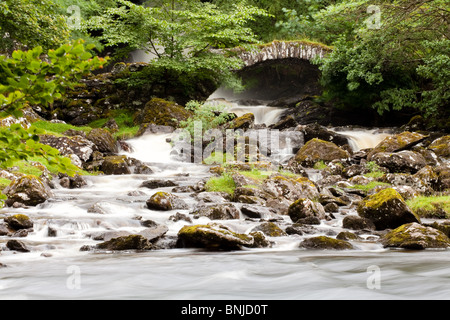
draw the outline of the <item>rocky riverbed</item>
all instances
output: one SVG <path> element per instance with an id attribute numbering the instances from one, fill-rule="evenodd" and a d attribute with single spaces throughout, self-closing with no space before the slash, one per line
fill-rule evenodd
<path id="1" fill-rule="evenodd" d="M 178 248 L 196 248 L 216 251 L 247 250 L 275 248 L 288 244 L 301 250 L 355 250 L 367 247 L 415 249 L 448 248 L 450 244 L 448 214 L 445 204 L 436 202 L 432 213 L 425 216 L 408 206 L 407 201 L 419 196 L 448 197 L 450 185 L 450 136 L 443 134 L 403 131 L 393 132 L 372 148 L 354 150 L 349 144 L 349 138 L 335 130 L 315 125 L 297 125 L 280 129 L 287 136 L 304 139 L 290 139 L 299 143 L 291 146 L 291 154 L 281 159 L 259 154 L 256 162 L 194 163 L 179 161 L 177 145 L 168 143 L 171 130 L 160 133 L 147 133 L 138 138 L 116 143 L 106 130 L 98 129 L 86 138 L 72 131 L 72 138 L 44 137 L 44 141 L 70 156 L 83 167 L 100 169 L 104 174 L 85 177 L 52 176 L 46 172 L 39 178 L 23 175 L 17 176 L 4 191 L 8 198 L 2 213 L 2 255 L 39 253 L 49 257 L 59 249 L 61 239 L 72 238 L 70 248 L 84 253 L 105 252 L 164 250 Z M 240 124 L 248 133 L 253 127 L 252 118 L 247 116 Z M 272 127 L 282 128 L 286 124 L 284 120 Z M 4 170 L 4 176 L 13 174 Z"/>

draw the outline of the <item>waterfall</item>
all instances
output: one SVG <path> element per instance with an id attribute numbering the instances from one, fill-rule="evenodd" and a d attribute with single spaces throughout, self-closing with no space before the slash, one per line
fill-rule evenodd
<path id="1" fill-rule="evenodd" d="M 335 128 L 331 130 L 335 132 L 345 136 L 348 138 L 349 144 L 353 151 L 355 152 L 359 151 L 363 149 L 375 148 L 378 144 L 391 135 L 386 129 L 386 131 L 377 129 L 356 129 L 352 130 Z"/>

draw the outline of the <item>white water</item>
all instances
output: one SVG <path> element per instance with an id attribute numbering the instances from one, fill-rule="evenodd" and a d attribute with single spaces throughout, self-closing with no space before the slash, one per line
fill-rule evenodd
<path id="1" fill-rule="evenodd" d="M 323 299 L 447 299 L 450 292 L 450 277 L 448 271 L 450 252 L 446 250 L 436 251 L 410 252 L 386 250 L 375 242 L 365 241 L 353 242 L 355 249 L 347 251 L 314 251 L 299 249 L 298 245 L 304 236 L 294 235 L 270 239 L 276 242 L 272 248 L 243 250 L 238 252 L 209 252 L 191 249 L 172 249 L 142 252 L 87 252 L 78 250 L 81 246 L 99 243 L 89 237 L 96 232 L 110 230 L 137 232 L 144 229 L 135 218 L 150 219 L 169 227 L 168 235 L 175 235 L 186 222 L 171 222 L 167 218 L 176 212 L 188 213 L 188 209 L 169 212 L 155 212 L 145 208 L 145 202 L 156 190 L 138 188 L 142 181 L 156 177 L 176 180 L 182 185 L 192 184 L 209 175 L 208 167 L 194 164 L 176 163 L 169 159 L 165 135 L 143 136 L 129 141 L 135 151 L 129 155 L 150 163 L 155 172 L 151 175 L 101 176 L 88 177 L 89 186 L 71 190 L 61 188 L 54 191 L 55 195 L 50 201 L 35 208 L 23 209 L 3 209 L 1 214 L 25 213 L 35 221 L 34 232 L 23 238 L 17 238 L 30 248 L 31 252 L 22 253 L 6 250 L 5 244 L 9 237 L 0 237 L 2 248 L 0 262 L 8 267 L 0 268 L 0 299 L 190 299 L 221 299 L 240 300 L 267 299 L 272 300 Z M 337 220 L 325 221 L 318 227 L 323 235 L 341 231 L 341 215 L 337 214 Z M 249 231 L 254 223 L 242 220 L 220 221 L 240 232 Z M 103 214 L 88 212 L 88 208 L 96 203 L 104 210 Z M 377 267 L 380 286 L 373 286 L 373 266 Z M 48 227 L 57 229 L 57 237 L 48 237 Z M 189 194 L 178 194 L 189 203 L 194 203 Z M 201 218 L 193 223 L 207 223 L 209 219 Z M 128 194 L 135 191 L 143 192 L 141 196 Z"/>
<path id="2" fill-rule="evenodd" d="M 353 151 L 359 151 L 362 149 L 367 149 L 376 147 L 378 144 L 391 135 L 389 132 L 377 129 L 357 129 L 351 130 L 335 129 L 331 130 L 342 135 L 348 137 L 349 144 Z"/>

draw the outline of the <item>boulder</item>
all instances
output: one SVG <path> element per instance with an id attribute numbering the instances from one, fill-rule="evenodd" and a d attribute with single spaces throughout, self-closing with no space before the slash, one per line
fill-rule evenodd
<path id="1" fill-rule="evenodd" d="M 109 175 L 124 175 L 131 174 L 131 170 L 128 163 L 127 158 L 127 157 L 123 155 L 119 156 L 108 156 L 103 158 L 103 161 L 100 167 L 100 169 L 104 174 Z"/>
<path id="2" fill-rule="evenodd" d="M 230 203 L 215 203 L 211 204 L 207 204 L 203 204 L 199 206 L 192 210 L 191 214 L 193 214 L 195 218 L 202 217 L 206 217 L 212 220 L 219 220 L 240 219 L 240 212 L 238 208 L 234 204 Z"/>
<path id="3" fill-rule="evenodd" d="M 24 243 L 20 241 L 14 239 L 12 240 L 7 241 L 6 246 L 9 250 L 23 252 L 30 252 L 30 251 Z"/>
<path id="4" fill-rule="evenodd" d="M 287 234 L 286 232 L 282 230 L 279 226 L 274 223 L 275 222 L 264 222 L 260 224 L 252 229 L 252 232 L 256 231 L 260 231 L 267 236 L 271 237 L 275 237 L 286 236 Z"/>
<path id="5" fill-rule="evenodd" d="M 384 247 L 409 249 L 414 250 L 421 250 L 431 248 L 448 248 L 450 245 L 450 239 L 442 232 L 432 227 L 424 226 L 416 222 L 405 224 L 387 233 L 381 240 Z"/>
<path id="6" fill-rule="evenodd" d="M 342 222 L 343 224 L 343 228 L 355 230 L 375 230 L 375 224 L 369 219 L 354 215 L 347 215 L 349 216 L 345 216 Z"/>
<path id="7" fill-rule="evenodd" d="M 175 182 L 171 180 L 157 179 L 151 179 L 153 180 L 148 180 L 143 182 L 140 186 L 140 188 L 145 188 L 154 189 L 167 187 L 171 187 L 178 186 Z"/>
<path id="8" fill-rule="evenodd" d="M 348 151 L 341 148 L 334 143 L 314 138 L 306 143 L 296 154 L 292 161 L 297 163 L 303 166 L 309 167 L 313 167 L 315 163 L 320 161 L 329 162 L 333 160 L 342 159 L 346 159 L 350 157 L 350 155 Z"/>
<path id="9" fill-rule="evenodd" d="M 441 157 L 450 158 L 450 135 L 448 135 L 439 138 L 433 141 L 428 147 L 429 150 L 431 150 L 437 155 Z"/>
<path id="10" fill-rule="evenodd" d="M 3 190 L 3 193 L 7 196 L 6 205 L 12 206 L 16 203 L 22 204 L 26 206 L 35 206 L 44 202 L 49 199 L 52 195 L 52 193 L 49 186 L 40 179 L 32 175 L 26 175 L 15 179 L 12 181 L 10 185 Z"/>
<path id="11" fill-rule="evenodd" d="M 262 185 L 262 190 L 268 194 L 273 198 L 279 199 L 282 198 L 293 201 L 302 198 L 307 198 L 311 199 L 319 197 L 319 193 L 318 189 L 314 183 L 310 180 L 304 177 L 296 179 L 287 178 L 283 176 L 276 176 L 265 179 Z"/>
<path id="12" fill-rule="evenodd" d="M 76 155 L 80 160 L 84 162 L 88 161 L 91 157 L 95 149 L 95 144 L 91 141 L 82 136 L 78 135 L 71 137 L 58 137 L 51 135 L 40 135 L 40 143 L 51 146 L 59 151 L 60 155 L 65 156 Z"/>
<path id="13" fill-rule="evenodd" d="M 419 153 L 412 151 L 408 151 L 403 151 L 394 153 L 382 152 L 373 155 L 371 159 L 378 165 L 382 167 L 388 168 L 390 172 L 395 173 L 415 173 L 427 165 L 425 158 Z"/>
<path id="14" fill-rule="evenodd" d="M 248 204 L 244 204 L 243 206 L 242 204 L 241 210 L 242 214 L 250 218 L 265 218 L 265 219 L 273 217 L 276 212 L 274 209 L 261 205 Z"/>
<path id="15" fill-rule="evenodd" d="M 349 143 L 347 137 L 341 134 L 334 132 L 319 124 L 315 123 L 316 124 L 311 124 L 299 126 L 295 129 L 302 131 L 304 134 L 305 142 L 309 141 L 313 139 L 319 139 L 325 141 L 332 142 L 337 145 L 340 146 L 348 145 Z"/>
<path id="16" fill-rule="evenodd" d="M 151 123 L 156 125 L 165 126 L 170 126 L 176 128 L 178 125 L 179 121 L 184 121 L 188 119 L 192 114 L 192 113 L 183 107 L 174 102 L 167 101 L 159 98 L 154 98 L 147 102 L 142 110 L 136 113 L 133 120 L 135 125 L 141 125 L 145 123 Z"/>
<path id="17" fill-rule="evenodd" d="M 325 211 L 322 205 L 309 199 L 302 198 L 297 200 L 290 205 L 288 210 L 288 214 L 294 223 L 300 220 L 305 218 L 316 217 L 320 219 L 325 219 L 326 215 Z"/>
<path id="18" fill-rule="evenodd" d="M 146 202 L 147 208 L 151 210 L 163 211 L 167 211 L 181 209 L 187 209 L 187 204 L 181 199 L 177 196 L 173 194 L 166 192 L 157 192 L 150 197 Z"/>
<path id="19" fill-rule="evenodd" d="M 27 229 L 32 228 L 33 226 L 33 222 L 27 215 L 21 214 L 14 214 L 16 215 L 9 216 L 4 218 L 4 222 L 7 223 L 8 227 L 14 230 Z"/>
<path id="20" fill-rule="evenodd" d="M 424 139 L 426 136 L 419 133 L 406 131 L 402 133 L 390 136 L 386 138 L 381 142 L 367 154 L 367 161 L 371 161 L 374 155 L 380 152 L 385 152 L 390 153 L 398 151 L 406 147 Z"/>
<path id="21" fill-rule="evenodd" d="M 98 150 L 103 153 L 110 154 L 114 154 L 118 152 L 119 148 L 119 144 L 109 130 L 101 128 L 95 128 L 90 131 L 87 137 L 87 139 L 94 143 Z"/>
<path id="22" fill-rule="evenodd" d="M 101 243 L 96 245 L 96 249 L 116 251 L 129 250 L 148 250 L 152 249 L 152 245 L 150 241 L 145 237 L 141 235 L 129 235 L 125 236 L 121 236 Z"/>
<path id="23" fill-rule="evenodd" d="M 252 127 L 254 123 L 255 119 L 255 117 L 253 113 L 248 113 L 236 118 L 224 125 L 225 130 L 226 129 L 236 129 L 234 130 L 241 129 L 248 129 Z"/>
<path id="24" fill-rule="evenodd" d="M 178 237 L 177 246 L 184 248 L 203 248 L 213 250 L 238 250 L 243 248 L 241 247 L 252 247 L 254 244 L 254 238 L 249 235 L 236 233 L 225 227 L 213 224 L 214 225 L 204 225 L 184 226 L 178 233 Z"/>
<path id="25" fill-rule="evenodd" d="M 299 246 L 301 248 L 319 250 L 326 250 L 330 249 L 335 250 L 344 250 L 353 249 L 353 246 L 348 242 L 344 240 L 335 239 L 330 237 L 324 236 L 318 236 L 314 237 L 308 238 L 302 241 Z"/>
<path id="26" fill-rule="evenodd" d="M 359 216 L 370 220 L 374 223 L 376 230 L 393 229 L 407 223 L 416 222 L 420 223 L 420 219 L 408 206 L 401 195 L 397 191 L 392 188 L 387 188 L 379 192 L 365 198 L 359 202 L 357 209 Z"/>

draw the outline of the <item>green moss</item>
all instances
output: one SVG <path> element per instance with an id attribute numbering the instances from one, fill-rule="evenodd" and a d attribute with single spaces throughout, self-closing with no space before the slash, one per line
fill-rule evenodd
<path id="1" fill-rule="evenodd" d="M 344 240 L 335 239 L 330 237 L 324 236 L 316 236 L 318 237 L 314 237 L 306 239 L 300 244 L 301 247 L 309 249 L 315 249 L 322 250 L 327 249 L 342 250 L 353 249 L 353 246 L 348 242 Z"/>
<path id="2" fill-rule="evenodd" d="M 397 199 L 403 201 L 402 197 L 395 189 L 391 188 L 387 188 L 373 195 L 368 197 L 363 200 L 362 201 L 366 207 L 373 209 L 376 209 L 383 205 L 387 200 Z"/>
<path id="3" fill-rule="evenodd" d="M 221 152 L 213 152 L 209 157 L 203 160 L 204 164 L 210 165 L 215 164 L 222 164 L 226 162 L 226 154 Z"/>
<path id="4" fill-rule="evenodd" d="M 205 186 L 206 191 L 213 192 L 225 192 L 231 195 L 233 195 L 236 187 L 235 183 L 233 179 L 230 174 L 226 173 L 224 173 L 219 177 L 213 177 L 208 180 Z"/>
<path id="5" fill-rule="evenodd" d="M 422 217 L 431 217 L 446 218 L 450 217 L 450 196 L 420 196 L 406 201 L 409 207 L 418 215 Z"/>
<path id="6" fill-rule="evenodd" d="M 36 128 L 44 130 L 46 134 L 52 134 L 58 136 L 62 136 L 63 133 L 68 130 L 71 129 L 82 131 L 84 131 L 87 135 L 91 130 L 92 128 L 87 126 L 79 127 L 64 123 L 54 123 L 47 121 L 38 121 L 32 124 L 36 127 Z"/>
<path id="7" fill-rule="evenodd" d="M 313 168 L 317 170 L 323 170 L 328 168 L 328 166 L 323 162 L 325 161 L 320 160 L 319 161 L 315 163 Z"/>

